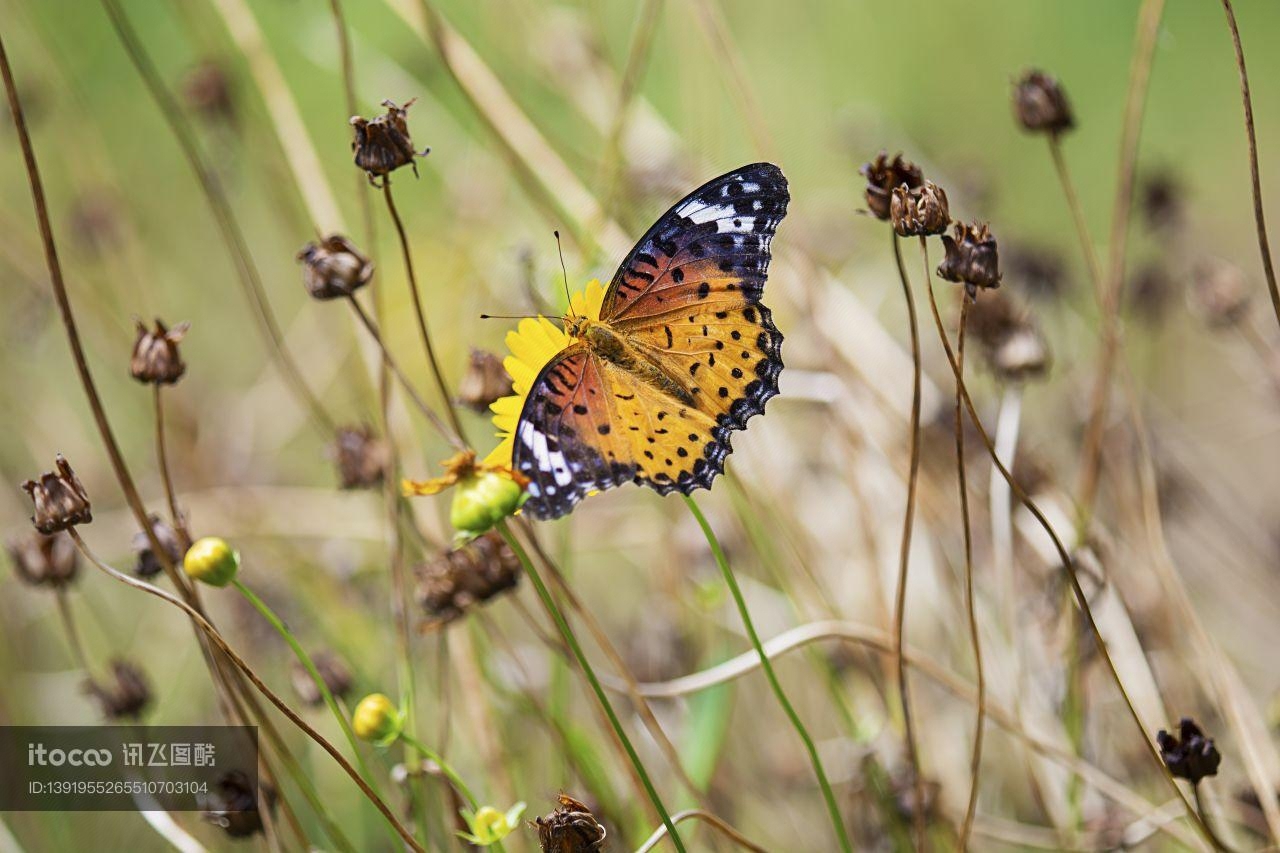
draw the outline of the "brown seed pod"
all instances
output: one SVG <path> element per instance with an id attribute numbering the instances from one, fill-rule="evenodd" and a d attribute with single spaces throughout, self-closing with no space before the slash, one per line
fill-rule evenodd
<path id="1" fill-rule="evenodd" d="M 153 551 L 150 538 L 145 531 L 138 531 L 132 539 L 131 546 L 136 558 L 133 574 L 141 578 L 153 577 L 162 571 L 163 563 Z M 150 515 L 150 522 L 156 537 L 172 565 L 180 567 L 185 549 L 174 529 L 156 515 Z"/>
<path id="2" fill-rule="evenodd" d="M 558 796 L 558 805 L 552 812 L 544 817 L 537 817 L 533 822 L 537 829 L 542 853 L 593 853 L 604 849 L 607 832 L 584 803 L 562 793 Z"/>
<path id="3" fill-rule="evenodd" d="M 344 697 L 352 691 L 353 679 L 350 670 L 335 652 L 328 650 L 322 650 L 312 655 L 312 661 L 329 691 L 334 697 Z M 290 674 L 294 689 L 303 703 L 315 707 L 324 703 L 324 697 L 308 671 L 299 661 L 294 661 Z"/>
<path id="4" fill-rule="evenodd" d="M 109 720 L 129 719 L 137 720 L 151 701 L 151 691 L 144 672 L 132 663 L 118 658 L 110 663 L 111 676 L 109 681 L 90 679 L 85 683 L 85 689 L 98 703 L 104 716 Z"/>
<path id="5" fill-rule="evenodd" d="M 964 224 L 957 222 L 954 227 L 954 236 L 942 235 L 945 252 L 945 257 L 937 269 L 937 273 L 942 279 L 965 284 L 971 298 L 977 288 L 998 288 L 1001 280 L 997 242 L 986 223 Z"/>
<path id="6" fill-rule="evenodd" d="M 402 107 L 389 100 L 382 101 L 382 105 L 387 108 L 388 112 L 369 121 L 356 115 L 349 120 L 355 134 L 353 142 L 355 164 L 366 172 L 371 183 L 377 185 L 376 178 L 384 176 L 405 165 L 410 165 L 417 177 L 415 157 L 426 156 L 430 149 L 425 149 L 419 154 L 415 149 L 408 130 L 406 118 L 408 110 L 417 99 L 411 99 Z"/>
<path id="7" fill-rule="evenodd" d="M 1055 135 L 1070 129 L 1075 125 L 1065 93 L 1055 78 L 1039 70 L 1029 70 L 1014 84 L 1013 103 L 1015 115 L 1025 130 L 1032 132 L 1046 132 Z"/>
<path id="8" fill-rule="evenodd" d="M 178 346 L 191 326 L 185 321 L 169 329 L 157 317 L 154 330 L 148 330 L 141 320 L 136 320 L 137 334 L 130 363 L 130 372 L 134 379 L 145 384 L 175 384 L 183 375 L 187 367 L 181 358 Z"/>
<path id="9" fill-rule="evenodd" d="M 513 393 L 512 382 L 503 365 L 502 359 L 487 351 L 471 348 L 468 369 L 458 385 L 458 402 L 479 413 L 485 412 L 492 403 L 502 397 Z"/>
<path id="10" fill-rule="evenodd" d="M 920 168 L 913 163 L 904 159 L 900 152 L 890 161 L 886 152 L 881 152 L 874 161 L 869 162 L 860 167 L 860 172 L 867 180 L 865 195 L 867 206 L 871 213 L 882 221 L 889 221 L 891 214 L 891 198 L 893 190 L 904 185 L 910 189 L 915 189 L 923 186 L 923 177 Z"/>
<path id="11" fill-rule="evenodd" d="M 32 530 L 24 537 L 11 541 L 7 546 L 17 576 L 25 583 L 36 586 L 61 587 L 73 582 L 78 570 L 78 553 L 72 539 L 64 532 L 47 535 Z"/>
<path id="12" fill-rule="evenodd" d="M 340 487 L 347 490 L 375 488 L 384 482 L 390 462 L 390 453 L 387 444 L 375 435 L 371 427 L 363 425 L 359 427 L 342 427 L 337 430 L 334 443 L 329 447 L 329 454 L 336 464 L 340 479 Z"/>
<path id="13" fill-rule="evenodd" d="M 415 573 L 417 577 L 416 600 L 426 613 L 426 628 L 434 628 L 459 618 L 470 608 L 515 587 L 518 583 L 520 564 L 514 553 L 498 533 L 491 531 L 461 547 L 444 553 L 416 568 Z"/>
<path id="14" fill-rule="evenodd" d="M 310 242 L 297 253 L 296 258 L 303 266 L 303 281 L 308 292 L 314 299 L 327 300 L 351 296 L 371 280 L 374 270 L 374 263 L 361 253 L 349 239 L 339 234 L 329 234 L 318 243 Z"/>
<path id="15" fill-rule="evenodd" d="M 29 480 L 21 485 L 31 498 L 34 505 L 33 523 L 38 531 L 45 534 L 50 534 L 92 521 L 91 507 L 87 493 L 69 464 L 59 453 L 56 458 L 56 472 L 43 473 L 38 481 Z"/>
<path id="16" fill-rule="evenodd" d="M 947 197 L 944 190 L 927 179 L 921 187 L 912 189 L 903 184 L 893 190 L 890 207 L 890 220 L 895 231 L 901 236 L 924 236 L 942 234 L 951 222 Z"/>

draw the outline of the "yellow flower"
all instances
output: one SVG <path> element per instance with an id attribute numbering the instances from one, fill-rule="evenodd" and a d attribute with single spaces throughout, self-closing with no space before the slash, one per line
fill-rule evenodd
<path id="1" fill-rule="evenodd" d="M 224 540 L 217 537 L 205 537 L 195 542 L 186 553 L 183 560 L 183 569 L 189 577 L 216 587 L 224 587 L 233 580 L 240 566 L 240 555 Z"/>
<path id="2" fill-rule="evenodd" d="M 504 361 L 504 367 L 512 378 L 514 394 L 499 399 L 489 406 L 494 413 L 493 423 L 499 431 L 500 443 L 484 460 L 484 465 L 511 469 L 516 425 L 533 383 L 546 365 L 558 354 L 570 345 L 571 339 L 562 329 L 543 316 L 521 320 L 516 329 L 507 333 L 506 343 L 511 353 Z M 584 290 L 570 296 L 569 314 L 599 321 L 606 290 L 598 280 L 592 279 Z"/>
<path id="3" fill-rule="evenodd" d="M 357 737 L 383 746 L 388 745 L 399 737 L 403 727 L 403 714 L 385 694 L 375 693 L 364 697 L 357 706 L 352 715 L 352 728 Z"/>
<path id="4" fill-rule="evenodd" d="M 491 806 L 482 806 L 474 814 L 467 809 L 460 810 L 470 829 L 470 833 L 458 832 L 458 836 L 474 845 L 481 846 L 489 846 L 500 841 L 512 832 L 519 824 L 519 819 L 526 807 L 526 803 L 518 802 L 504 813 Z"/>

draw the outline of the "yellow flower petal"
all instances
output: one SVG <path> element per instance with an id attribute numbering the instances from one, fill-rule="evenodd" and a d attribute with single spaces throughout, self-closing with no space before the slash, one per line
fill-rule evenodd
<path id="1" fill-rule="evenodd" d="M 504 361 L 504 367 L 512 379 L 514 394 L 495 401 L 489 408 L 494 412 L 493 422 L 502 440 L 484 460 L 483 465 L 511 468 L 514 445 L 513 437 L 519 417 L 533 383 L 546 365 L 573 342 L 571 338 L 557 325 L 545 317 L 521 319 L 516 328 L 507 333 L 505 341 L 511 353 Z M 592 279 L 584 290 L 570 296 L 570 314 L 598 321 L 604 300 L 605 289 L 598 280 Z"/>

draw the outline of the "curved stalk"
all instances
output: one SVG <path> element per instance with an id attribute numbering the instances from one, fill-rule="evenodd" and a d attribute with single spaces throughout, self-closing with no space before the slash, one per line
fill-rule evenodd
<path id="1" fill-rule="evenodd" d="M 694 500 L 689 495 L 683 495 L 683 499 L 703 532 L 711 549 L 717 564 L 735 602 L 745 629 L 756 651 L 771 688 L 796 732 L 803 742 L 819 784 L 832 823 L 842 850 L 851 853 L 852 847 L 824 768 L 815 745 L 804 724 L 795 710 L 780 683 L 758 635 L 744 597 L 715 533 Z"/>
<path id="2" fill-rule="evenodd" d="M 544 582 L 540 573 L 505 521 L 500 521 L 496 528 L 518 558 L 544 606 L 552 618 L 588 681 L 614 732 L 623 746 L 650 800 L 657 811 L 677 850 L 685 853 L 685 848 L 671 818 L 630 739 L 622 725 L 597 676 L 572 630 Z"/>

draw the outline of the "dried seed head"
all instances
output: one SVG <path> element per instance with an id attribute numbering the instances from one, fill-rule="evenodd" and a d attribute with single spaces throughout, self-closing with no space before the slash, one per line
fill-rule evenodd
<path id="1" fill-rule="evenodd" d="M 7 548 L 17 576 L 24 582 L 34 586 L 62 587 L 73 581 L 78 571 L 78 553 L 72 539 L 62 531 L 49 536 L 32 530 L 25 537 L 8 542 Z"/>
<path id="2" fill-rule="evenodd" d="M 334 443 L 329 447 L 329 455 L 337 465 L 341 489 L 364 489 L 375 488 L 384 482 L 390 463 L 390 453 L 387 444 L 377 437 L 368 425 L 357 427 L 344 427 L 337 430 Z"/>
<path id="3" fill-rule="evenodd" d="M 945 280 L 964 283 L 971 299 L 978 288 L 998 288 L 1001 280 L 997 242 L 986 223 L 976 224 L 964 224 L 956 222 L 954 228 L 954 237 L 943 234 L 942 239 L 945 250 L 944 259 L 937 269 L 937 274 Z"/>
<path id="4" fill-rule="evenodd" d="M 263 831 L 263 826 L 257 793 L 257 779 L 240 770 L 231 770 L 221 777 L 203 803 L 205 807 L 202 816 L 205 821 L 221 828 L 230 838 L 246 838 Z M 275 800 L 274 791 L 264 785 L 262 789 L 269 807 L 273 806 Z"/>
<path id="5" fill-rule="evenodd" d="M 348 238 L 339 234 L 330 234 L 319 243 L 309 243 L 295 255 L 297 260 L 303 264 L 303 281 L 308 292 L 314 299 L 327 300 L 350 296 L 370 281 L 374 271 L 374 263 L 363 255 Z"/>
<path id="6" fill-rule="evenodd" d="M 119 244 L 121 237 L 120 207 L 116 197 L 104 191 L 89 191 L 77 196 L 68 214 L 68 229 L 76 244 L 88 254 L 94 256 L 100 255 Z"/>
<path id="7" fill-rule="evenodd" d="M 130 542 L 136 558 L 134 568 L 135 575 L 141 578 L 149 578 L 161 573 L 164 564 L 153 551 L 150 538 L 144 530 L 139 530 Z M 177 567 L 181 565 L 184 549 L 176 532 L 157 515 L 151 515 L 150 520 L 155 536 L 173 566 Z"/>
<path id="8" fill-rule="evenodd" d="M 1169 230 L 1177 227 L 1184 220 L 1184 190 L 1180 181 L 1169 170 L 1161 170 L 1146 176 L 1139 189 L 1140 199 L 1140 209 L 1147 226 L 1155 230 Z"/>
<path id="9" fill-rule="evenodd" d="M 151 700 L 151 691 L 144 673 L 139 667 L 125 660 L 117 659 L 110 663 L 110 681 L 101 681 L 90 678 L 85 685 L 85 690 L 97 701 L 104 716 L 109 720 L 129 719 L 138 720 Z"/>
<path id="10" fill-rule="evenodd" d="M 91 507 L 86 491 L 69 464 L 59 453 L 56 458 L 56 472 L 48 472 L 41 475 L 38 481 L 27 480 L 22 487 L 32 499 L 34 506 L 32 521 L 38 531 L 45 534 L 50 534 L 92 521 Z"/>
<path id="11" fill-rule="evenodd" d="M 922 171 L 913 163 L 904 159 L 900 152 L 890 161 L 886 152 L 881 152 L 874 161 L 869 162 L 860 167 L 860 172 L 867 180 L 865 195 L 867 205 L 872 214 L 882 221 L 889 221 L 891 214 L 891 198 L 893 190 L 904 185 L 913 190 L 923 185 Z"/>
<path id="12" fill-rule="evenodd" d="M 536 817 L 533 822 L 537 829 L 542 853 L 593 853 L 604 849 L 607 832 L 605 828 L 582 802 L 562 793 L 558 798 L 558 804 L 554 811 L 544 817 Z"/>
<path id="13" fill-rule="evenodd" d="M 382 105 L 387 108 L 388 112 L 369 121 L 356 115 L 349 120 L 355 132 L 353 143 L 355 164 L 366 172 L 371 183 L 376 183 L 375 179 L 405 165 L 411 165 L 417 177 L 415 157 L 426 155 L 430 149 L 425 149 L 419 154 L 415 149 L 410 136 L 406 120 L 407 111 L 417 99 L 411 99 L 402 107 L 389 100 L 382 101 Z"/>
<path id="14" fill-rule="evenodd" d="M 458 386 L 458 402 L 478 413 L 484 413 L 492 403 L 498 399 L 513 393 L 512 382 L 503 365 L 502 359 L 490 352 L 471 348 L 468 369 Z"/>
<path id="15" fill-rule="evenodd" d="M 1013 99 L 1015 113 L 1023 128 L 1031 132 L 1047 132 L 1054 135 L 1070 129 L 1074 126 L 1073 118 L 1065 93 L 1055 78 L 1038 70 L 1029 70 L 1015 83 Z"/>
<path id="16" fill-rule="evenodd" d="M 1205 777 L 1216 775 L 1221 761 L 1221 755 L 1216 748 L 1212 738 L 1206 738 L 1197 724 L 1191 718 L 1183 718 L 1180 722 L 1179 736 L 1174 736 L 1163 730 L 1158 731 L 1157 739 L 1163 760 L 1175 778 L 1182 778 L 1196 785 Z"/>
<path id="17" fill-rule="evenodd" d="M 966 316 L 966 331 L 976 342 L 987 365 L 998 378 L 1007 382 L 1018 382 L 1040 377 L 1046 373 L 1051 361 L 1048 344 L 1026 307 L 1018 305 L 1002 291 L 985 290 L 978 293 Z"/>
<path id="18" fill-rule="evenodd" d="M 215 61 L 207 60 L 198 65 L 188 72 L 182 86 L 185 99 L 195 112 L 207 119 L 233 122 L 236 116 L 236 112 L 232 82 L 226 70 Z"/>
<path id="19" fill-rule="evenodd" d="M 1162 320 L 1167 313 L 1175 285 L 1168 270 L 1156 260 L 1144 264 L 1134 272 L 1126 292 L 1127 307 L 1136 318 L 1148 323 L 1155 324 Z"/>
<path id="20" fill-rule="evenodd" d="M 352 674 L 340 657 L 330 650 L 323 650 L 312 655 L 312 661 L 329 691 L 334 697 L 344 697 L 351 691 L 353 683 Z M 300 662 L 295 661 L 291 669 L 291 679 L 295 690 L 302 702 L 313 707 L 320 706 L 324 701 L 324 697 L 308 671 Z"/>
<path id="21" fill-rule="evenodd" d="M 1056 250 L 1045 247 L 1031 247 L 1015 244 L 1011 248 L 1006 244 L 1005 267 L 1009 277 L 1017 286 L 1018 290 L 1032 297 L 1049 299 L 1058 297 L 1066 287 L 1067 264 Z"/>
<path id="22" fill-rule="evenodd" d="M 520 562 L 499 533 L 489 532 L 461 547 L 444 553 L 414 569 L 417 579 L 416 600 L 426 613 L 426 627 L 442 626 L 462 616 L 470 608 L 515 587 L 518 583 Z"/>
<path id="23" fill-rule="evenodd" d="M 1238 323 L 1247 315 L 1250 305 L 1250 296 L 1244 274 L 1240 268 L 1226 261 L 1214 260 L 1200 264 L 1196 271 L 1191 294 L 1195 306 L 1211 326 L 1222 328 L 1231 327 Z"/>
<path id="24" fill-rule="evenodd" d="M 894 229 L 900 236 L 925 236 L 943 233 L 951 222 L 947 197 L 944 190 L 927 179 L 921 187 L 911 188 L 904 184 L 893 189 L 890 207 L 890 219 Z"/>
<path id="25" fill-rule="evenodd" d="M 190 323 L 183 322 L 169 330 L 157 317 L 154 330 L 148 330 L 140 319 L 136 320 L 137 334 L 130 363 L 130 371 L 133 378 L 145 384 L 174 384 L 184 375 L 186 367 L 180 356 L 178 346 L 189 329 Z"/>

